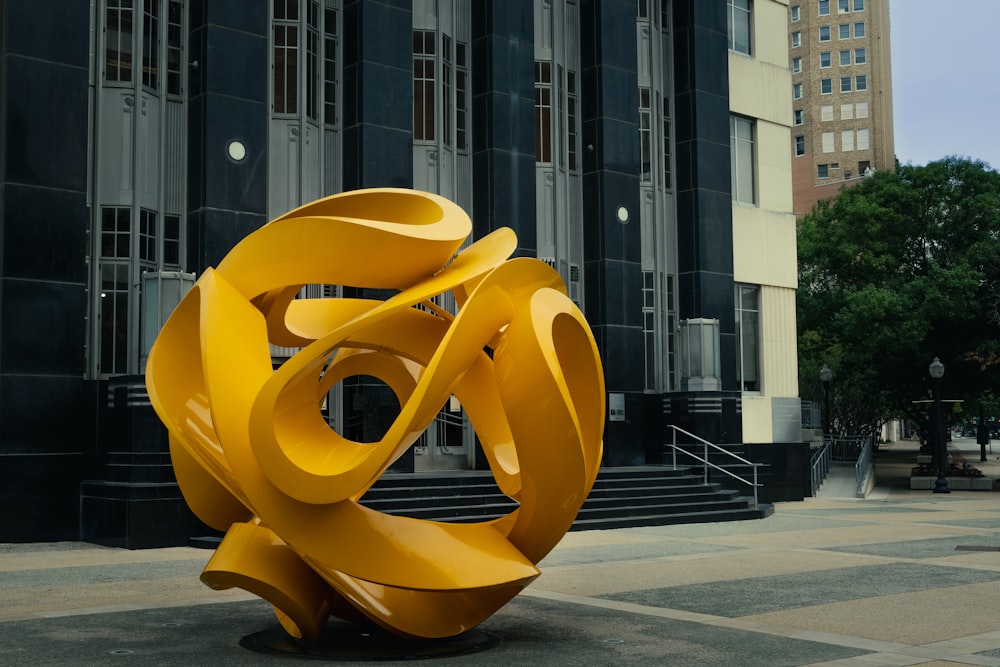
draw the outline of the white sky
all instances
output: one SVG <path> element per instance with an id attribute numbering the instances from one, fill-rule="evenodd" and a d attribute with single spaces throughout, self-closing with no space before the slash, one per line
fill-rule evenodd
<path id="1" fill-rule="evenodd" d="M 952 155 L 981 160 L 1000 171 L 1000 69 L 996 52 L 1000 36 L 1000 0 L 889 0 L 890 11 L 895 145 L 896 155 L 901 164 L 921 165 Z"/>

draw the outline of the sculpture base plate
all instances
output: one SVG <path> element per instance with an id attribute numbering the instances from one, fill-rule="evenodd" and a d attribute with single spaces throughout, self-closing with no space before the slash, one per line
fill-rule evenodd
<path id="1" fill-rule="evenodd" d="M 411 639 L 399 637 L 379 628 L 352 624 L 331 622 L 318 642 L 303 642 L 288 635 L 280 626 L 248 635 L 240 640 L 241 646 L 252 651 L 266 654 L 305 659 L 337 661 L 374 661 L 411 660 L 454 657 L 487 650 L 500 644 L 500 637 L 484 631 L 474 629 L 455 637 L 439 639 Z"/>

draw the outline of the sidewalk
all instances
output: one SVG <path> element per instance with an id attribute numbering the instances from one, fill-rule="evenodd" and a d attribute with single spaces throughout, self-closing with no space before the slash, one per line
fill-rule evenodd
<path id="1" fill-rule="evenodd" d="M 1000 665 L 1000 493 L 967 491 L 939 494 L 908 489 L 907 448 L 917 443 L 883 445 L 876 460 L 878 483 L 870 498 L 817 498 L 778 504 L 773 515 L 763 520 L 570 533 L 541 564 L 542 577 L 478 629 L 499 639 L 499 645 L 470 655 L 421 661 L 431 665 L 603 665 L 750 666 Z M 213 592 L 196 578 L 211 552 L 189 548 L 126 551 L 79 543 L 0 545 L 0 665 L 250 665 L 291 664 L 288 658 L 255 653 L 239 646 L 241 637 L 277 626 L 268 604 L 240 591 Z M 994 479 L 1000 478 L 1000 447 L 982 464 L 974 439 L 957 439 L 952 447 Z"/>

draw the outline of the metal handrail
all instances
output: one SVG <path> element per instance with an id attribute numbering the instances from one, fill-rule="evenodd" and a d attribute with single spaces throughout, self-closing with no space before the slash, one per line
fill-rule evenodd
<path id="1" fill-rule="evenodd" d="M 864 439 L 858 459 L 855 465 L 855 470 L 857 486 L 857 495 L 862 498 L 865 494 L 865 483 L 874 465 L 872 440 L 870 437 Z"/>
<path id="2" fill-rule="evenodd" d="M 834 460 L 843 462 L 850 461 L 857 461 L 866 439 L 862 436 L 828 436 L 825 437 L 833 446 L 832 456 Z"/>
<path id="3" fill-rule="evenodd" d="M 829 473 L 832 462 L 832 442 L 826 441 L 811 455 L 811 491 L 813 496 L 815 496 L 823 482 Z"/>
<path id="4" fill-rule="evenodd" d="M 673 431 L 673 442 L 668 444 L 672 449 L 672 463 L 673 469 L 677 470 L 677 450 L 703 463 L 703 482 L 708 485 L 708 468 L 710 467 L 723 473 L 753 488 L 753 508 L 758 507 L 758 496 L 757 487 L 762 486 L 758 482 L 757 468 L 763 465 L 748 460 L 675 425 L 668 425 Z M 713 463 L 708 460 L 708 446 L 752 467 L 753 473 L 753 482 L 745 479 Z M 677 435 L 678 431 L 702 443 L 703 447 L 704 459 L 693 453 L 677 445 Z"/>

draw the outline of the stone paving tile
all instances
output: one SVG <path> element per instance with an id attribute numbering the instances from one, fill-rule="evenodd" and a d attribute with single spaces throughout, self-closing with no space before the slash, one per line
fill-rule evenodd
<path id="1" fill-rule="evenodd" d="M 967 584 L 997 580 L 995 572 L 928 566 L 912 563 L 891 563 L 883 565 L 866 565 L 804 573 L 623 592 L 599 597 L 641 604 L 734 618 L 826 603 L 876 597 L 931 588 L 939 589 Z"/>
<path id="2" fill-rule="evenodd" d="M 531 588 L 577 595 L 607 595 L 632 591 L 711 582 L 740 580 L 762 576 L 782 576 L 788 574 L 842 568 L 847 560 L 856 565 L 872 565 L 881 563 L 882 559 L 853 555 L 848 559 L 844 555 L 818 551 L 794 552 L 762 549 L 720 553 L 696 558 L 678 558 L 633 562 L 611 562 L 588 566 L 583 577 L 579 567 L 543 568 L 542 575 L 532 584 Z"/>
<path id="3" fill-rule="evenodd" d="M 799 516 L 792 516 L 777 513 L 760 520 L 732 522 L 724 522 L 636 528 L 628 530 L 644 534 L 675 538 L 689 538 L 699 539 L 723 536 L 752 535 L 814 530 L 817 526 L 816 519 Z M 822 522 L 824 527 L 836 528 L 862 525 L 858 522 L 831 520 Z M 786 509 L 782 505 L 782 512 Z"/>
<path id="4" fill-rule="evenodd" d="M 132 563 L 121 563 L 113 566 L 97 565 L 78 567 L 7 571 L 0 579 L 0 589 L 32 587 L 70 580 L 77 584 L 90 584 L 120 581 L 140 581 L 177 576 L 191 576 L 193 572 L 196 578 L 205 565 L 205 560 L 175 561 Z"/>
<path id="5" fill-rule="evenodd" d="M 441 660 L 420 660 L 421 665 L 504 667 L 512 665 L 680 665 L 687 667 L 717 667 L 722 664 L 745 667 L 793 667 L 818 659 L 827 661 L 864 654 L 865 650 L 818 642 L 806 641 L 656 617 L 628 614 L 520 596 L 479 627 L 502 638 L 499 645 L 487 651 Z M 243 636 L 274 626 L 274 618 L 265 604 L 257 601 L 249 602 L 6 623 L 0 625 L 0 664 L 142 665 L 290 665 L 289 659 L 250 652 L 237 644 Z M 365 664 L 357 660 L 339 664 Z"/>
<path id="6" fill-rule="evenodd" d="M 796 628 L 836 633 L 848 637 L 866 638 L 879 641 L 909 644 L 916 649 L 923 646 L 937 658 L 943 651 L 935 651 L 926 645 L 938 642 L 946 642 L 997 631 L 996 601 L 1000 599 L 1000 583 L 993 574 L 993 581 L 945 588 L 937 588 L 830 603 L 748 616 L 741 619 Z M 953 655 L 955 651 L 945 651 Z"/>
<path id="7" fill-rule="evenodd" d="M 76 542 L 59 542 L 44 544 L 44 557 L 39 558 L 39 544 L 0 544 L 0 572 L 22 570 L 55 569 L 88 566 L 104 566 L 112 564 L 199 560 L 204 567 L 214 551 L 187 547 L 176 547 L 151 550 L 129 550 Z"/>
<path id="8" fill-rule="evenodd" d="M 929 511 L 940 512 L 946 512 L 945 508 L 932 510 L 922 507 L 910 507 L 897 504 L 875 505 L 866 504 L 855 507 L 835 508 L 811 508 L 807 507 L 795 508 L 782 508 L 783 511 L 793 512 L 797 515 L 838 516 L 852 516 L 858 514 L 870 514 L 875 515 L 880 519 L 884 519 L 884 513 L 924 513 Z"/>
<path id="9" fill-rule="evenodd" d="M 883 522 L 859 522 L 849 527 L 822 527 L 826 524 L 813 525 L 815 529 L 786 532 L 722 536 L 705 538 L 704 542 L 708 542 L 738 546 L 758 546 L 765 545 L 784 548 L 827 548 L 857 544 L 878 544 L 890 541 L 907 541 L 969 535 L 969 530 L 943 525 L 931 525 L 923 524 L 916 527 L 910 523 L 887 521 Z"/>
<path id="10" fill-rule="evenodd" d="M 1000 512 L 992 518 L 958 518 L 942 522 L 934 521 L 929 523 L 945 523 L 948 525 L 952 525 L 971 528 L 994 529 L 1000 531 Z M 1000 532 L 996 538 L 999 546 L 1000 544 Z M 976 515 L 984 514 L 981 512 Z"/>
<path id="11" fill-rule="evenodd" d="M 564 565 L 606 562 L 610 560 L 622 561 L 647 559 L 681 555 L 700 554 L 723 551 L 739 550 L 739 547 L 679 541 L 660 540 L 654 542 L 632 543 L 561 548 L 547 556 L 538 566 L 542 569 Z"/>
<path id="12" fill-rule="evenodd" d="M 890 542 L 886 543 L 827 547 L 829 551 L 835 551 L 898 558 L 923 559 L 953 556 L 962 553 L 957 547 L 961 546 L 984 547 L 1000 547 L 1000 535 L 985 535 L 967 534 L 952 537 L 932 539 L 918 539 L 902 542 Z"/>

